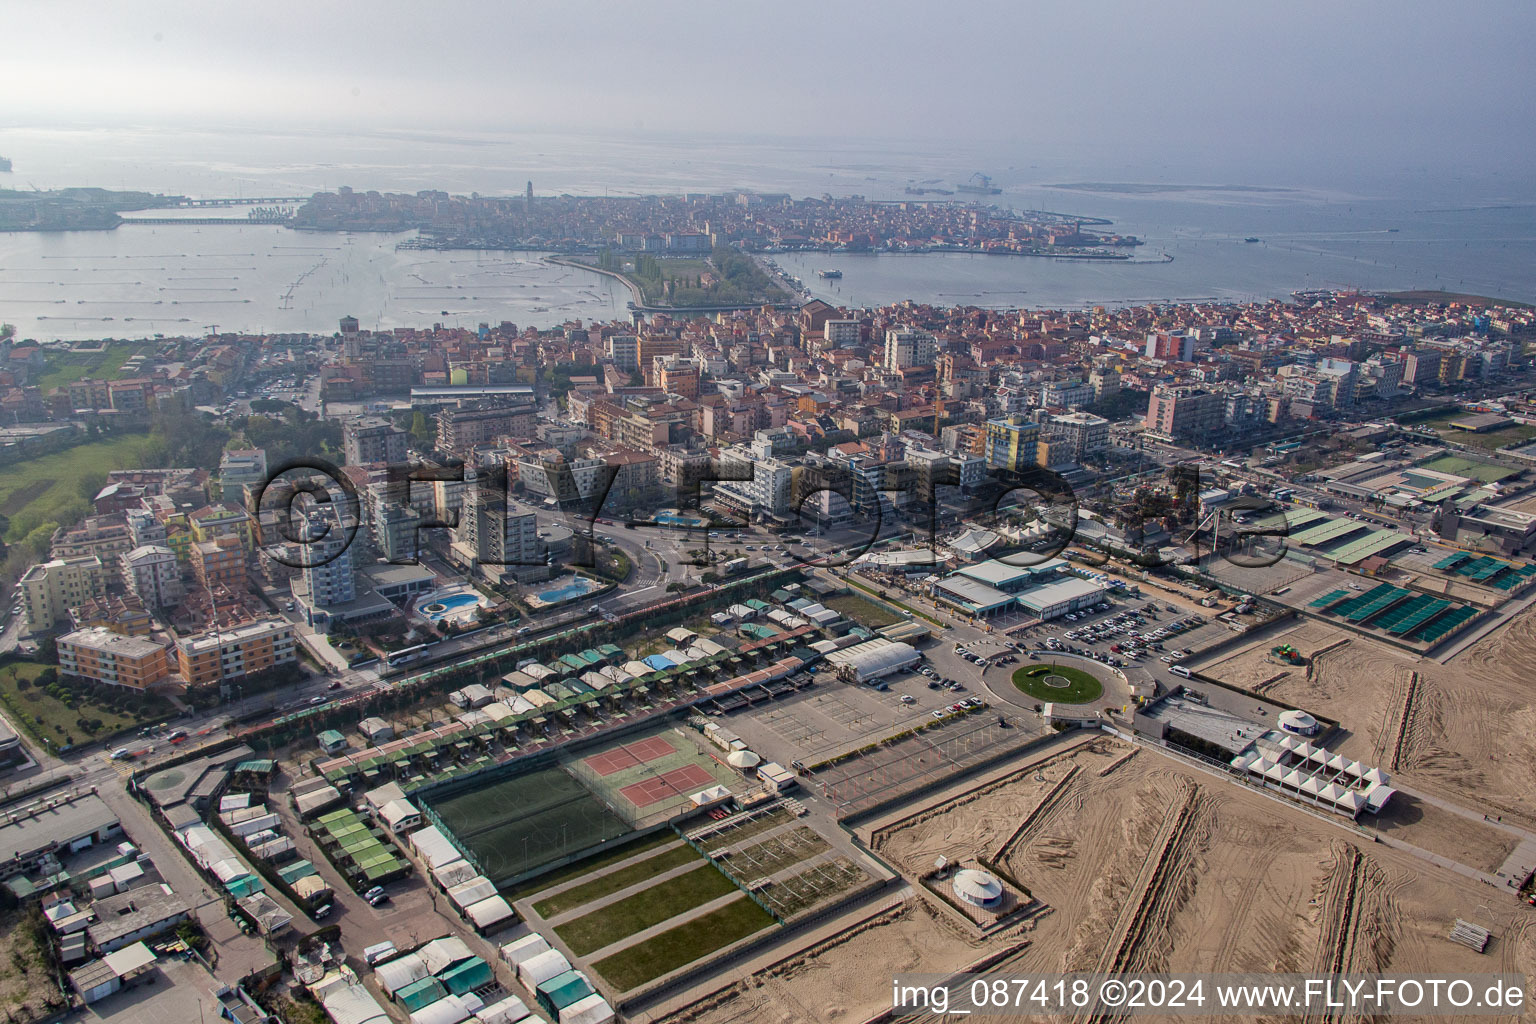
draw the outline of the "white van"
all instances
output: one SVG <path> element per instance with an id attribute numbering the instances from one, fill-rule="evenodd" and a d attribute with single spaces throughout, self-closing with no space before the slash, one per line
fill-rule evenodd
<path id="1" fill-rule="evenodd" d="M 1176 665 L 1170 668 L 1171 672 L 1182 677 L 1188 678 L 1192 677 L 1190 670 L 1182 666 Z"/>

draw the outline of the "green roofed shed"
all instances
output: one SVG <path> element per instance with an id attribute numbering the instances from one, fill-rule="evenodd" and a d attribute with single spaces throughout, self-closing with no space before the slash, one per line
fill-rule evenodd
<path id="1" fill-rule="evenodd" d="M 437 977 L 428 976 L 399 989 L 395 994 L 395 998 L 407 1011 L 411 1013 L 440 1000 L 446 995 L 444 984 Z"/>
<path id="2" fill-rule="evenodd" d="M 442 982 L 451 994 L 462 995 L 495 981 L 494 974 L 489 964 L 484 960 L 477 956 L 464 961 L 448 970 L 441 975 Z"/>
<path id="3" fill-rule="evenodd" d="M 265 887 L 261 879 L 253 874 L 244 874 L 231 879 L 225 883 L 226 890 L 237 899 L 263 892 Z"/>

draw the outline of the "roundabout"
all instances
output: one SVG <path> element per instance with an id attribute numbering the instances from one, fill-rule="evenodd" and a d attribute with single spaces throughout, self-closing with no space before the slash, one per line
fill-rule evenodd
<path id="1" fill-rule="evenodd" d="M 989 668 L 981 673 L 980 683 L 995 705 L 1010 706 L 1020 711 L 1039 712 L 1048 704 L 1055 719 L 1097 720 L 1110 711 L 1118 712 L 1132 703 L 1130 685 L 1122 671 L 1091 659 L 1069 654 L 1049 653 L 1041 651 L 1035 660 L 1025 660 L 1022 664 Z"/>
<path id="2" fill-rule="evenodd" d="M 1012 684 L 1024 694 L 1038 701 L 1066 704 L 1087 704 L 1098 700 L 1104 694 L 1104 685 L 1092 674 L 1082 669 L 1060 665 L 1026 665 L 1012 673 Z"/>

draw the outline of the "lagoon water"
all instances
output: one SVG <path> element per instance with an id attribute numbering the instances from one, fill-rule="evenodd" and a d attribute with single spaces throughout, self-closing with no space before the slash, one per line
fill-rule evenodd
<path id="1" fill-rule="evenodd" d="M 841 304 L 878 305 L 903 299 L 996 307 L 1070 307 L 1172 300 L 1272 298 L 1311 288 L 1445 288 L 1536 302 L 1536 203 L 1527 184 L 1432 182 L 1402 172 L 1390 180 L 1326 187 L 1266 181 L 1269 190 L 1070 188 L 1050 182 L 1203 180 L 1198 169 L 1058 166 L 952 148 L 927 154 L 888 144 L 663 138 L 621 139 L 542 133 L 498 135 L 12 128 L 0 130 L 0 151 L 16 162 L 0 188 L 100 186 L 199 196 L 299 196 L 345 184 L 362 189 L 515 195 L 531 178 L 537 194 L 624 194 L 747 189 L 904 200 L 906 186 L 947 187 L 986 166 L 1003 192 L 990 203 L 1111 219 L 1115 230 L 1145 239 L 1129 261 L 1097 262 L 955 254 L 890 255 L 782 254 L 775 259 L 819 297 Z M 0 319 L 32 338 L 134 337 L 225 330 L 329 332 L 348 313 L 374 328 L 511 321 L 523 326 L 626 316 L 627 290 L 602 276 L 543 263 L 535 253 L 439 252 L 396 248 L 410 235 L 313 233 L 263 225 L 129 225 L 108 232 L 0 233 Z M 820 281 L 816 269 L 843 270 L 841 280 Z"/>

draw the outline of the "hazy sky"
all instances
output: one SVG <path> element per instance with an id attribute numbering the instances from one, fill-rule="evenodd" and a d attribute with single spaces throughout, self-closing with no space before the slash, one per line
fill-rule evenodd
<path id="1" fill-rule="evenodd" d="M 1146 153 L 1159 159 L 1218 157 L 1223 151 L 1301 163 L 1374 160 L 1519 167 L 1536 158 L 1536 4 L 1397 1 L 1390 3 L 1061 1 L 1053 4 L 884 0 L 878 3 L 636 0 L 632 2 L 398 2 L 142 0 L 81 3 L 8 0 L 2 17 L 6 73 L 0 86 L 0 122 L 33 124 L 214 122 L 499 131 L 523 127 L 908 139 L 1011 140 L 1020 152 Z"/>

